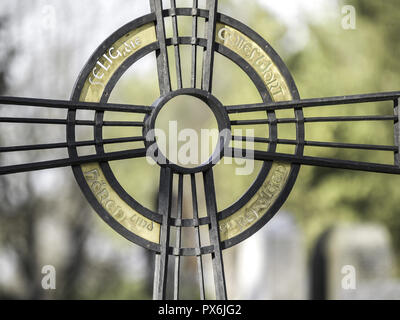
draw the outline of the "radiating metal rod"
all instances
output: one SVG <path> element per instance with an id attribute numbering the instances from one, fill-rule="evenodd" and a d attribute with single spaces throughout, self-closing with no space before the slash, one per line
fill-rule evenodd
<path id="1" fill-rule="evenodd" d="M 172 189 L 173 179 L 173 175 L 170 168 L 165 167 L 161 167 L 160 174 L 160 180 L 158 206 L 158 211 L 162 216 L 162 221 L 160 233 L 160 253 L 156 254 L 153 296 L 153 300 L 165 300 L 166 298 L 168 268 L 168 256 L 169 258 L 168 250 L 170 243 L 170 229 L 169 220 L 171 212 Z"/>
<path id="2" fill-rule="evenodd" d="M 215 39 L 216 29 L 217 14 L 218 4 L 218 0 L 207 0 L 206 4 L 209 14 L 206 25 L 206 33 L 207 45 L 205 49 L 203 63 L 203 68 L 202 89 L 206 91 L 211 92 L 212 88 L 212 83 L 214 64 Z"/>
<path id="3" fill-rule="evenodd" d="M 394 117 L 395 115 L 394 124 L 394 141 L 396 148 L 394 155 L 394 164 L 398 167 L 400 167 L 400 112 L 399 107 L 400 109 L 399 103 L 399 99 L 395 99 L 397 100 L 394 100 Z"/>
<path id="4" fill-rule="evenodd" d="M 196 88 L 197 76 L 197 48 L 198 26 L 198 18 L 197 14 L 198 4 L 198 0 L 193 0 L 192 13 L 192 37 L 191 39 L 192 49 L 191 80 L 191 86 L 192 88 Z"/>
<path id="5" fill-rule="evenodd" d="M 198 252 L 196 256 L 197 261 L 198 279 L 199 280 L 200 298 L 201 300 L 205 300 L 205 294 L 204 277 L 203 264 L 202 255 L 200 251 L 201 245 L 201 240 L 200 229 L 199 225 L 195 225 L 195 237 L 196 249 L 198 249 Z M 198 210 L 198 203 L 197 196 L 196 181 L 195 174 L 191 173 L 191 187 L 192 195 L 193 217 L 194 221 L 198 221 L 199 217 Z"/>
<path id="6" fill-rule="evenodd" d="M 135 113 L 142 113 L 147 114 L 152 112 L 152 108 L 148 106 L 130 105 L 123 104 L 103 103 L 81 102 L 75 102 L 67 100 L 40 99 L 34 98 L 20 97 L 16 97 L 0 96 L 0 104 L 7 105 L 37 107 L 51 108 L 60 109 L 81 110 L 104 111 L 122 112 Z"/>
<path id="7" fill-rule="evenodd" d="M 301 120 L 294 118 L 279 118 L 275 120 L 267 119 L 242 120 L 234 120 L 230 121 L 232 126 L 245 125 L 250 125 L 273 124 L 282 124 L 297 123 L 301 121 L 305 123 L 330 122 L 348 122 L 371 121 L 393 121 L 397 118 L 395 116 L 385 115 L 374 115 L 372 116 L 340 116 L 318 117 L 306 117 Z"/>
<path id="8" fill-rule="evenodd" d="M 307 141 L 307 140 L 302 143 L 306 146 L 336 148 L 353 149 L 366 150 L 389 151 L 395 151 L 399 148 L 395 146 L 379 145 L 361 144 L 341 143 L 331 142 Z M 267 138 L 263 138 L 240 136 L 233 136 L 231 140 L 238 141 L 245 141 L 257 143 L 269 143 L 274 142 L 280 144 L 293 145 L 297 145 L 301 143 L 298 140 L 284 139 L 279 139 L 275 140 Z"/>
<path id="9" fill-rule="evenodd" d="M 78 165 L 95 162 L 104 162 L 117 160 L 130 159 L 142 157 L 146 157 L 146 149 L 142 148 L 142 149 L 124 151 L 112 152 L 97 155 L 81 156 L 74 158 L 69 158 L 53 160 L 29 163 L 17 165 L 5 166 L 0 167 L 0 175 L 11 174 L 32 171 L 42 170 L 63 167 Z"/>
<path id="10" fill-rule="evenodd" d="M 176 76 L 177 78 L 177 88 L 181 90 L 183 86 L 182 79 L 181 57 L 178 39 L 179 35 L 178 28 L 178 19 L 176 13 L 176 0 L 170 0 L 171 7 L 172 13 L 171 20 L 172 18 L 173 36 L 173 42 L 175 57 Z"/>
<path id="11" fill-rule="evenodd" d="M 94 140 L 87 140 L 85 141 L 79 141 L 71 143 L 64 142 L 58 143 L 39 144 L 4 147 L 0 147 L 0 152 L 7 152 L 28 151 L 54 149 L 73 147 L 93 146 L 99 143 Z M 145 137 L 128 137 L 124 138 L 120 138 L 104 139 L 99 144 L 113 144 L 124 143 L 145 141 Z"/>
<path id="12" fill-rule="evenodd" d="M 181 258 L 178 254 L 175 258 L 174 281 L 174 300 L 179 300 L 180 286 L 180 270 Z M 183 193 L 183 175 L 179 173 L 178 185 L 178 189 L 177 210 L 177 219 L 182 219 Z M 176 236 L 175 247 L 177 248 L 181 248 L 181 227 L 177 225 L 176 230 Z"/>
<path id="13" fill-rule="evenodd" d="M 400 169 L 398 166 L 375 163 L 362 162 L 356 161 L 335 159 L 306 156 L 292 154 L 278 153 L 265 151 L 237 149 L 233 148 L 231 149 L 227 149 L 225 156 L 231 156 L 241 158 L 245 158 L 263 161 L 279 161 L 291 163 L 315 166 L 362 171 L 395 174 L 400 174 Z"/>
<path id="14" fill-rule="evenodd" d="M 216 297 L 217 300 L 226 300 L 227 298 L 224 268 L 220 236 L 219 229 L 219 225 L 217 217 L 217 208 L 215 194 L 215 190 L 213 173 L 212 168 L 203 173 L 205 195 L 206 201 L 207 213 L 210 218 L 210 226 L 209 230 L 210 236 L 210 241 L 214 249 L 212 253 L 212 258 L 214 281 Z"/>
<path id="15" fill-rule="evenodd" d="M 39 118 L 24 118 L 4 117 L 0 117 L 0 123 L 11 123 L 34 124 L 46 124 L 65 125 L 69 124 L 73 125 L 86 126 L 92 126 L 96 125 L 95 121 L 87 120 L 77 120 L 71 121 L 64 119 Z M 103 121 L 102 126 L 125 127 L 140 127 L 144 126 L 144 122 L 130 121 Z"/>
<path id="16" fill-rule="evenodd" d="M 160 91 L 161 95 L 164 95 L 171 91 L 171 85 L 169 67 L 168 50 L 167 52 L 166 39 L 165 26 L 163 14 L 163 8 L 162 1 L 158 0 L 149 0 L 150 2 L 151 11 L 155 13 L 156 17 L 156 33 L 157 39 L 159 43 L 159 48 L 156 55 L 157 59 L 157 63 L 158 75 Z"/>
<path id="17" fill-rule="evenodd" d="M 226 106 L 227 113 L 232 113 L 255 112 L 269 110 L 278 110 L 298 108 L 330 106 L 374 102 L 394 100 L 400 98 L 400 91 L 393 92 L 389 92 L 354 95 L 320 98 L 304 99 L 287 101 L 268 103 L 247 104 L 243 105 Z"/>

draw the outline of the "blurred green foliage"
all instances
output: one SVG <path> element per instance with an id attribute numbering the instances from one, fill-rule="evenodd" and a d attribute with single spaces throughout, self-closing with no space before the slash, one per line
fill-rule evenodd
<path id="1" fill-rule="evenodd" d="M 322 25 L 312 25 L 310 42 L 305 49 L 286 60 L 288 66 L 293 75 L 302 97 L 317 97 L 371 92 L 400 90 L 400 63 L 398 57 L 400 46 L 398 39 L 400 27 L 400 8 L 396 0 L 382 1 L 343 1 L 355 7 L 357 22 L 355 30 L 343 30 L 339 21 Z M 381 174 L 356 172 L 308 167 L 303 167 L 288 202 L 285 207 L 295 214 L 306 232 L 309 245 L 326 228 L 340 221 L 371 221 L 383 223 L 391 232 L 394 246 L 398 257 L 400 252 L 400 211 L 398 203 L 400 177 Z M 368 123 L 361 126 L 348 123 L 318 126 L 311 134 L 327 141 L 357 142 L 393 145 L 393 126 L 388 122 L 384 124 Z M 391 114 L 393 106 L 391 102 L 345 107 L 336 107 L 332 114 L 342 115 L 373 114 Z M 357 160 L 378 161 L 393 163 L 392 153 L 359 153 Z M 323 155 L 341 157 L 347 153 L 335 149 L 333 153 L 318 153 Z"/>

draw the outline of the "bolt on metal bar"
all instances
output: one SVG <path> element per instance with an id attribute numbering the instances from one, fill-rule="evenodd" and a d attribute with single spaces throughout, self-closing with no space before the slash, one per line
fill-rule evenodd
<path id="1" fill-rule="evenodd" d="M 198 279 L 199 280 L 200 298 L 201 300 L 205 300 L 205 296 L 204 275 L 203 266 L 202 255 L 200 251 L 201 245 L 200 229 L 199 225 L 195 225 L 195 236 L 196 248 L 199 252 L 196 256 L 197 261 Z M 195 174 L 191 173 L 191 186 L 192 196 L 193 216 L 193 220 L 198 221 L 199 220 L 198 209 L 198 205 L 196 185 L 196 179 Z"/>
<path id="2" fill-rule="evenodd" d="M 181 90 L 183 86 L 182 79 L 181 57 L 178 39 L 179 35 L 178 28 L 178 20 L 176 12 L 176 0 L 170 0 L 171 7 L 172 13 L 171 20 L 172 18 L 173 36 L 173 42 L 175 57 L 176 74 L 177 80 L 177 88 Z"/>
<path id="3" fill-rule="evenodd" d="M 148 114 L 152 112 L 152 108 L 148 106 L 130 105 L 121 104 L 105 103 L 79 102 L 75 102 L 67 100 L 39 99 L 35 98 L 17 97 L 0 96 L 0 104 L 3 105 L 26 106 L 30 107 L 51 108 L 59 109 L 80 110 L 103 111 L 120 112 L 137 113 L 141 113 Z"/>

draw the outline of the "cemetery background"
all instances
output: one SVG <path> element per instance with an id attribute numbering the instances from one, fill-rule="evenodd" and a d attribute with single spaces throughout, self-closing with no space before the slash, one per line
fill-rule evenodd
<path id="1" fill-rule="evenodd" d="M 398 201 L 400 177 L 380 174 L 308 167 L 303 166 L 294 188 L 282 210 L 259 233 L 237 246 L 224 252 L 229 297 L 234 299 L 383 298 L 399 298 L 400 216 Z M 127 241 L 115 233 L 97 217 L 78 189 L 70 168 L 0 177 L 0 298 L 56 299 L 83 298 L 142 299 L 151 298 L 152 274 L 152 257 L 143 249 Z M 398 32 L 400 28 L 400 8 L 395 0 L 371 1 L 277 1 L 251 0 L 244 7 L 242 1 L 220 1 L 220 10 L 244 22 L 263 36 L 283 58 L 294 78 L 302 98 L 396 90 L 400 89 L 400 72 Z M 87 59 L 101 41 L 123 24 L 149 12 L 147 1 L 96 1 L 95 7 L 90 0 L 57 2 L 42 0 L 28 2 L 5 0 L 0 3 L 0 94 L 43 98 L 68 99 L 74 82 Z M 158 93 L 154 61 L 149 57 L 122 78 L 110 102 L 152 103 Z M 366 137 L 371 144 L 393 140 L 391 127 L 381 127 L 377 124 L 363 126 L 346 124 L 313 125 L 316 140 L 342 138 L 353 144 Z M 218 58 L 214 92 L 226 103 L 236 104 L 251 101 L 255 90 L 245 85 L 245 78 L 238 70 L 229 68 Z M 141 167 L 131 170 L 129 161 L 121 162 L 118 169 L 127 186 L 150 206 L 155 206 L 156 179 L 137 186 L 146 170 Z M 20 142 L 21 136 L 33 143 L 39 140 L 37 132 L 44 130 L 52 140 L 62 139 L 65 130 L 48 126 L 30 127 L 26 130 L 2 124 L 0 128 L 0 144 L 6 136 L 8 143 Z M 252 177 L 234 178 L 227 183 L 225 176 L 233 169 L 225 166 L 215 178 L 222 206 L 229 204 L 233 196 L 242 194 Z M 184 264 L 184 298 L 198 298 L 190 285 L 195 266 L 189 258 Z M 57 283 L 55 290 L 43 290 L 41 268 L 46 265 L 55 266 Z M 342 29 L 342 5 L 353 5 L 356 10 L 356 30 Z M 354 266 L 356 273 L 356 289 L 343 290 L 343 280 L 349 272 L 344 266 Z M 46 159 L 44 153 L 30 153 L 17 161 Z M 2 108 L 0 112 L 3 116 L 17 116 L 19 111 Z M 366 114 L 383 106 L 378 104 L 356 110 Z M 329 115 L 346 114 L 346 110 L 337 107 L 329 110 Z M 381 154 L 359 153 L 355 157 L 373 159 Z M 177 1 L 178 5 L 190 6 L 192 1 Z M 58 111 L 45 116 L 65 116 Z M 0 158 L 4 165 L 13 158 Z M 323 150 L 315 150 L 317 155 L 326 155 Z M 335 156 L 340 157 L 343 151 L 337 150 Z M 201 119 L 206 126 L 208 119 Z"/>

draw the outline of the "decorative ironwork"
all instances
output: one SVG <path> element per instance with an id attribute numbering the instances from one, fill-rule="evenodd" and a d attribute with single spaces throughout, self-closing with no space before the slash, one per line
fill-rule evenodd
<path id="1" fill-rule="evenodd" d="M 54 108 L 60 108 L 68 111 L 67 119 L 29 118 L 0 118 L 2 123 L 26 123 L 64 125 L 66 129 L 66 141 L 58 143 L 0 147 L 0 153 L 63 148 L 68 150 L 69 158 L 0 167 L 0 175 L 70 166 L 81 189 L 96 212 L 116 231 L 129 240 L 156 253 L 156 264 L 154 280 L 154 299 L 165 299 L 168 261 L 172 257 L 175 263 L 174 276 L 174 298 L 179 299 L 181 256 L 195 256 L 198 264 L 200 298 L 205 299 L 203 255 L 212 255 L 216 299 L 227 299 L 222 250 L 231 247 L 252 235 L 270 220 L 287 198 L 296 180 L 301 165 L 307 165 L 395 174 L 400 174 L 399 141 L 399 104 L 400 92 L 394 92 L 302 100 L 288 70 L 278 55 L 268 43 L 247 26 L 232 18 L 218 12 L 218 0 L 208 0 L 206 9 L 199 8 L 198 1 L 194 0 L 192 8 L 177 8 L 175 0 L 171 0 L 171 8 L 163 9 L 162 1 L 150 0 L 151 13 L 137 19 L 120 28 L 101 44 L 84 67 L 74 88 L 71 101 L 9 97 L 0 97 L 0 104 L 5 105 Z M 160 163 L 160 177 L 157 212 L 143 206 L 123 189 L 110 168 L 109 161 L 146 157 L 148 150 L 156 141 L 148 138 L 158 113 L 169 100 L 180 95 L 189 95 L 200 99 L 210 107 L 216 117 L 220 131 L 239 125 L 253 126 L 264 125 L 268 128 L 269 137 L 230 136 L 220 140 L 216 151 L 209 161 L 195 168 L 183 168 L 163 157 L 166 163 Z M 340 122 L 344 121 L 384 121 L 394 125 L 395 146 L 340 143 L 305 140 L 305 122 Z M 213 167 L 217 158 L 229 155 L 236 157 L 249 157 L 263 162 L 260 173 L 247 192 L 228 208 L 218 211 L 214 182 Z M 156 56 L 160 94 L 160 98 L 151 106 L 113 104 L 108 102 L 112 90 L 125 71 L 143 57 L 155 52 Z M 258 104 L 225 106 L 212 94 L 212 82 L 219 79 L 213 74 L 215 53 L 222 55 L 241 68 L 255 85 L 263 102 Z M 303 116 L 303 109 L 380 101 L 393 101 L 395 111 L 390 115 L 310 117 Z M 304 151 L 305 146 L 394 152 L 393 165 L 305 156 Z M 143 128 L 143 135 L 135 137 L 103 139 L 103 130 L 106 126 Z M 190 88 L 184 88 L 180 46 L 191 46 Z M 104 121 L 105 111 L 143 114 L 143 121 Z M 141 148 L 115 152 L 105 152 L 105 145 L 128 142 L 144 142 Z M 191 190 L 193 210 L 192 219 L 183 218 L 183 188 Z M 247 141 L 266 144 L 266 150 L 248 150 L 231 147 L 231 141 Z M 196 244 L 193 248 L 182 247 L 182 228 L 194 227 Z M 295 139 L 279 139 L 278 124 L 295 123 Z M 76 126 L 93 126 L 94 140 L 78 141 L 75 134 Z M 192 36 L 180 36 L 178 22 L 180 16 L 192 17 Z M 170 76 L 168 47 L 173 47 L 177 85 L 174 91 Z M 233 120 L 232 115 L 239 113 L 253 113 L 263 111 L 263 119 Z M 178 179 L 177 213 L 172 215 L 172 188 L 174 179 Z M 199 217 L 198 192 L 205 194 L 207 217 Z M 95 110 L 94 120 L 78 120 L 76 114 L 80 110 Z M 95 146 L 95 154 L 83 156 L 78 155 L 77 148 L 82 146 Z M 208 226 L 210 243 L 203 246 L 200 235 L 200 226 Z M 295 153 L 278 153 L 278 145 L 295 145 Z M 166 37 L 165 20 L 171 16 L 173 35 L 171 39 Z M 277 110 L 290 110 L 294 115 L 289 118 L 278 118 Z M 205 38 L 199 38 L 199 19 L 205 20 Z M 203 68 L 198 70 L 198 47 L 203 48 Z M 204 190 L 197 190 L 196 178 L 202 175 Z M 184 176 L 190 176 L 190 186 L 184 186 Z M 197 78 L 201 74 L 201 87 L 197 88 Z M 175 232 L 175 243 L 171 243 L 171 232 Z"/>

